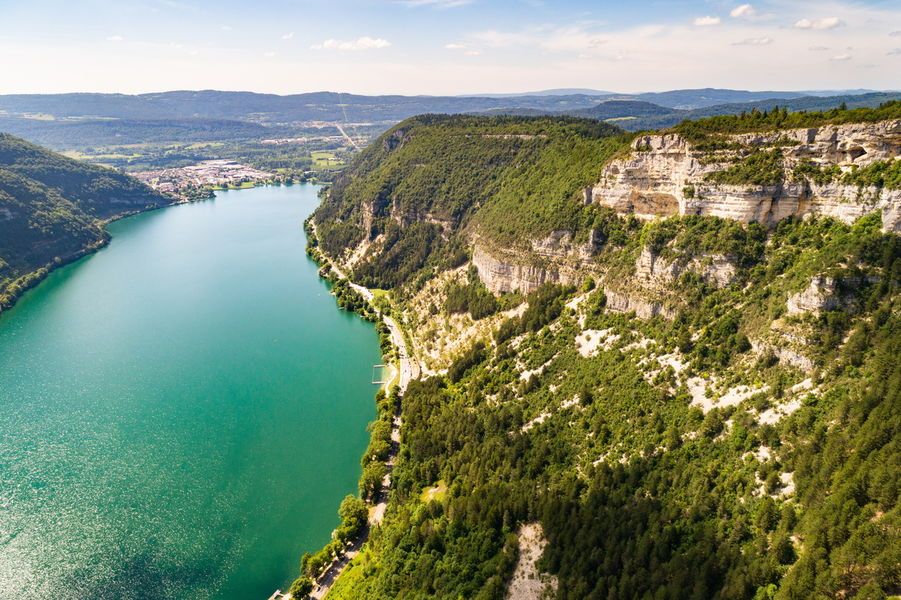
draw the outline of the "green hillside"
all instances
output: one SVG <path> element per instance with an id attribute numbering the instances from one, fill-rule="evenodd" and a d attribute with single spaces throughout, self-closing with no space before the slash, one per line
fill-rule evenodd
<path id="1" fill-rule="evenodd" d="M 631 136 L 608 124 L 568 117 L 483 117 L 428 115 L 411 119 L 395 126 L 365 150 L 351 168 L 339 177 L 315 215 L 323 248 L 333 256 L 364 240 L 385 236 L 381 251 L 357 267 L 354 275 L 363 284 L 378 288 L 393 287 L 409 280 L 426 265 L 454 265 L 461 261 L 462 233 L 472 227 L 500 242 L 515 243 L 562 228 L 587 230 L 599 216 L 593 208 L 584 209 L 574 201 L 584 186 L 596 180 L 606 159 L 626 148 Z"/>
<path id="2" fill-rule="evenodd" d="M 771 229 L 713 217 L 690 216 L 643 222 L 581 203 L 581 188 L 594 182 L 605 161 L 624 149 L 628 136 L 579 121 L 542 118 L 424 118 L 404 122 L 375 143 L 342 176 L 315 215 L 320 247 L 339 261 L 364 239 L 372 244 L 352 276 L 365 285 L 391 288 L 391 316 L 408 325 L 413 345 L 452 339 L 487 322 L 488 335 L 477 335 L 454 354 L 448 370 L 412 383 L 400 402 L 403 424 L 387 515 L 327 598 L 503 598 L 516 568 L 520 525 L 539 523 L 547 542 L 538 568 L 557 584 L 550 598 L 876 599 L 901 594 L 901 517 L 897 474 L 901 471 L 901 304 L 901 238 L 882 231 L 878 212 L 848 224 L 824 217 L 784 220 Z M 558 229 L 584 240 L 592 229 L 600 244 L 591 259 L 593 276 L 570 286 L 543 285 L 529 295 L 504 294 L 494 303 L 471 270 L 453 270 L 469 261 L 471 239 L 518 254 L 524 265 L 556 260 L 534 252 L 528 242 Z M 712 140 L 722 133 L 896 118 L 897 104 L 876 109 L 799 116 L 763 115 L 714 119 L 680 126 L 682 134 Z M 640 301 L 661 301 L 669 312 L 645 319 L 615 307 L 613 291 Z M 655 288 L 636 273 L 646 256 L 676 268 Z M 722 282 L 707 274 L 728 262 Z M 326 559 L 303 562 L 308 576 Z M 383 411 L 379 434 L 390 430 Z"/>
<path id="3" fill-rule="evenodd" d="M 44 276 L 49 269 L 68 261 L 106 242 L 107 236 L 102 226 L 103 221 L 126 214 L 164 205 L 172 201 L 132 178 L 113 171 L 72 160 L 7 134 L 0 134 L 0 309 L 10 306 L 19 294 Z"/>

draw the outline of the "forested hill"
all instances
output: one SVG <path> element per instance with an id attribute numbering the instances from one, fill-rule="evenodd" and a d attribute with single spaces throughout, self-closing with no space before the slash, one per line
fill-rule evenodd
<path id="1" fill-rule="evenodd" d="M 367 149 L 333 186 L 315 215 L 319 249 L 362 284 L 391 290 L 379 299 L 408 331 L 411 350 L 430 375 L 410 385 L 402 399 L 401 441 L 386 518 L 329 594 L 328 598 L 504 598 L 513 586 L 562 599 L 874 599 L 901 594 L 901 511 L 897 508 L 901 467 L 901 238 L 893 231 L 901 202 L 901 104 L 796 116 L 780 111 L 714 119 L 635 138 L 593 121 L 559 118 L 421 117 L 400 124 Z M 390 445 L 390 413 L 373 430 L 360 490 L 365 498 L 384 474 L 378 459 Z M 522 565 L 530 550 L 524 531 L 536 531 L 540 562 Z M 316 556 L 302 563 L 311 577 L 331 557 Z"/>
<path id="2" fill-rule="evenodd" d="M 0 309 L 8 307 L 22 291 L 44 276 L 48 270 L 102 244 L 108 239 L 101 222 L 122 215 L 164 205 L 172 201 L 130 177 L 114 171 L 70 159 L 9 135 L 0 133 Z"/>

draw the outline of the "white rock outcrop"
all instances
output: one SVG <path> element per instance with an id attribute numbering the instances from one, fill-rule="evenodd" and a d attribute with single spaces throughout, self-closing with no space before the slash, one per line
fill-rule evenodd
<path id="1" fill-rule="evenodd" d="M 546 282 L 557 283 L 569 283 L 575 280 L 573 274 L 553 266 L 543 266 L 524 264 L 513 259 L 507 260 L 502 256 L 498 257 L 477 243 L 473 248 L 472 263 L 477 269 L 479 277 L 489 290 L 495 293 L 512 292 L 518 291 L 524 293 L 530 293 Z"/>
<path id="2" fill-rule="evenodd" d="M 581 271 L 595 253 L 600 245 L 593 231 L 585 244 L 577 244 L 569 231 L 555 231 L 544 238 L 531 241 L 529 250 L 489 248 L 477 238 L 473 242 L 472 263 L 476 268 L 483 283 L 493 292 L 515 292 L 530 293 L 544 283 L 573 284 L 581 280 Z M 524 257 L 529 259 L 528 263 L 524 261 Z"/>
<path id="3" fill-rule="evenodd" d="M 585 199 L 643 218 L 676 215 L 711 215 L 745 222 L 774 223 L 791 216 L 823 213 L 849 223 L 870 212 L 881 211 L 885 231 L 901 232 L 901 191 L 851 186 L 837 182 L 825 184 L 792 180 L 792 171 L 797 164 L 809 162 L 822 166 L 838 165 L 843 171 L 868 165 L 876 161 L 897 160 L 901 151 L 901 119 L 875 123 L 838 125 L 731 136 L 727 141 L 744 146 L 769 147 L 777 143 L 784 154 L 785 184 L 769 186 L 723 185 L 706 182 L 706 175 L 728 167 L 727 156 L 697 151 L 687 140 L 676 134 L 659 134 L 642 136 L 633 141 L 633 151 L 629 158 L 614 160 L 604 169 L 600 182 L 583 194 Z"/>
<path id="4" fill-rule="evenodd" d="M 708 255 L 700 257 L 694 257 L 688 260 L 681 259 L 667 260 L 651 251 L 649 247 L 644 247 L 635 263 L 635 274 L 638 279 L 646 283 L 661 285 L 668 285 L 677 279 L 683 272 L 690 271 L 696 273 L 708 283 L 721 288 L 730 284 L 736 275 L 736 267 L 727 257 L 720 255 Z"/>
<path id="5" fill-rule="evenodd" d="M 623 313 L 635 313 L 636 316 L 642 319 L 650 319 L 656 316 L 661 316 L 666 319 L 674 319 L 676 314 L 674 310 L 666 306 L 661 303 L 648 300 L 641 297 L 610 289 L 606 287 L 604 291 L 607 300 L 606 305 L 607 310 Z"/>
<path id="6" fill-rule="evenodd" d="M 839 306 L 839 300 L 837 296 L 835 279 L 831 277 L 815 276 L 805 290 L 789 297 L 787 301 L 787 314 L 794 315 L 809 313 L 817 314 L 821 311 L 833 310 Z"/>

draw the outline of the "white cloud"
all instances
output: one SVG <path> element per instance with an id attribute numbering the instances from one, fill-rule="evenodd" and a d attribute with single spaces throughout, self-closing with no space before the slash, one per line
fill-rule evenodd
<path id="1" fill-rule="evenodd" d="M 264 57 L 269 58 L 275 57 L 277 53 L 270 51 L 264 53 Z"/>
<path id="2" fill-rule="evenodd" d="M 761 37 L 747 38 L 738 42 L 735 42 L 731 45 L 740 46 L 764 46 L 773 43 L 773 39 L 769 37 Z"/>
<path id="3" fill-rule="evenodd" d="M 741 4 L 735 8 L 730 12 L 730 16 L 734 18 L 750 18 L 756 16 L 756 11 L 751 4 Z"/>
<path id="4" fill-rule="evenodd" d="M 106 38 L 107 41 L 116 42 L 120 42 L 124 40 L 123 36 L 119 35 L 113 35 Z"/>
<path id="5" fill-rule="evenodd" d="M 294 32 L 290 32 L 281 36 L 281 39 L 285 40 L 289 40 L 293 38 L 294 36 Z"/>
<path id="6" fill-rule="evenodd" d="M 887 56 L 900 55 L 901 55 L 901 48 L 895 48 L 886 53 Z"/>
<path id="7" fill-rule="evenodd" d="M 460 43 L 449 43 L 444 46 L 446 49 L 454 51 L 463 51 L 464 56 L 477 56 L 481 55 L 481 51 L 475 49 L 471 49 L 468 45 Z"/>
<path id="8" fill-rule="evenodd" d="M 327 50 L 352 51 L 387 48 L 392 45 L 388 40 L 381 38 L 373 38 L 366 35 L 355 40 L 345 41 L 333 39 L 326 40 L 320 44 L 313 45 L 310 49 L 317 50 Z"/>
<path id="9" fill-rule="evenodd" d="M 594 51 L 608 43 L 608 39 L 590 31 L 581 26 L 570 26 L 557 28 L 547 27 L 532 28 L 518 32 L 504 32 L 493 30 L 477 32 L 468 36 L 480 45 L 495 48 L 510 48 L 520 46 L 538 48 L 545 51 L 558 53 L 571 52 L 576 53 Z"/>
<path id="10" fill-rule="evenodd" d="M 841 62 L 851 60 L 852 56 L 849 54 L 845 53 L 843 54 L 837 55 L 830 58 L 831 61 Z"/>
<path id="11" fill-rule="evenodd" d="M 794 23 L 794 28 L 804 29 L 825 30 L 832 29 L 844 24 L 838 17 L 823 17 L 825 18 L 813 19 L 813 20 L 805 18 L 798 20 Z"/>
<path id="12" fill-rule="evenodd" d="M 809 51 L 817 52 L 824 51 L 828 51 L 830 47 L 824 46 L 813 46 L 808 48 Z"/>
<path id="13" fill-rule="evenodd" d="M 719 17 L 709 16 L 695 18 L 693 22 L 695 26 L 712 26 L 720 24 L 721 20 Z"/>
<path id="14" fill-rule="evenodd" d="M 888 35 L 892 37 L 901 37 L 901 30 L 897 30 L 890 32 Z"/>
<path id="15" fill-rule="evenodd" d="M 219 28 L 223 31 L 231 31 L 232 29 L 232 27 L 228 25 L 223 25 Z"/>
<path id="16" fill-rule="evenodd" d="M 211 30 L 188 39 L 170 32 L 160 43 L 138 43 L 131 29 L 111 22 L 104 32 L 77 31 L 84 44 L 56 44 L 37 36 L 0 36 L 0 56 L 18 56 L 16 61 L 4 61 L 0 87 L 5 93 L 80 90 L 139 92 L 166 89 L 223 88 L 292 93 L 300 90 L 298 80 L 278 76 L 289 70 L 306 72 L 319 86 L 364 93 L 452 94 L 519 91 L 541 87 L 597 87 L 631 92 L 709 86 L 749 89 L 777 89 L 896 88 L 901 55 L 885 55 L 901 45 L 901 35 L 889 37 L 892 31 L 901 30 L 901 4 L 860 0 L 796 0 L 786 3 L 757 0 L 708 0 L 693 12 L 649 14 L 636 23 L 600 22 L 585 14 L 554 10 L 561 3 L 544 0 L 547 10 L 532 14 L 531 25 L 491 24 L 483 20 L 449 23 L 446 19 L 493 3 L 488 0 L 473 0 L 470 6 L 441 11 L 433 6 L 406 7 L 397 0 L 365 0 L 356 4 L 370 7 L 389 3 L 405 17 L 412 37 L 374 27 L 345 33 L 322 31 L 312 38 L 296 30 L 291 42 L 280 39 L 296 23 L 286 19 L 272 22 L 257 48 L 236 46 L 247 25 L 223 14 L 206 20 Z M 365 34 L 394 42 L 384 50 L 355 51 L 324 50 L 324 39 L 337 38 L 328 47 L 359 47 L 355 40 Z M 833 16 L 845 24 L 831 30 L 794 29 L 795 21 Z M 732 18 L 729 12 L 747 2 L 757 10 L 753 18 Z M 719 26 L 694 27 L 694 17 L 720 16 Z M 28 31 L 11 13 L 6 29 Z M 507 0 L 508 4 L 528 11 L 527 0 Z M 752 45 L 743 41 L 771 37 L 771 44 Z M 296 44 L 309 53 L 296 55 L 285 49 Z M 117 44 L 104 39 L 118 33 L 126 38 Z M 846 54 L 853 58 L 833 63 L 830 57 Z M 182 50 L 168 47 L 171 40 L 184 44 Z M 197 57 L 187 55 L 193 48 L 203 48 Z M 219 28 L 227 24 L 234 28 L 223 35 Z M 480 57 L 465 56 L 468 51 L 482 51 Z M 275 58 L 265 58 L 264 51 L 277 51 Z M 444 49 L 450 42 L 466 48 Z M 323 50 L 309 50 L 311 44 L 318 44 Z"/>

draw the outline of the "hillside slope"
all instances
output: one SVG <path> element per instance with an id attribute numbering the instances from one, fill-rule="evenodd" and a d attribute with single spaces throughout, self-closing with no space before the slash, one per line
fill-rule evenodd
<path id="1" fill-rule="evenodd" d="M 391 312 L 406 326 L 414 353 L 430 376 L 411 385 L 402 399 L 401 449 L 392 474 L 393 490 L 384 522 L 329 594 L 329 598 L 439 597 L 503 598 L 514 575 L 534 582 L 529 592 L 560 598 L 878 598 L 901 593 L 901 526 L 896 475 L 901 467 L 901 329 L 901 239 L 884 218 L 900 184 L 894 124 L 901 104 L 868 111 L 837 111 L 787 119 L 782 115 L 702 121 L 663 135 L 680 136 L 699 153 L 716 153 L 698 174 L 714 204 L 719 186 L 761 187 L 757 177 L 796 175 L 855 190 L 844 202 L 861 210 L 830 213 L 812 203 L 766 219 L 707 213 L 638 211 L 607 199 L 610 168 L 632 173 L 635 195 L 650 194 L 643 186 L 666 184 L 683 196 L 684 181 L 667 181 L 663 167 L 651 179 L 642 172 L 656 147 L 617 133 L 549 119 L 416 120 L 398 126 L 348 170 L 315 215 L 321 247 L 362 282 L 391 288 Z M 865 161 L 844 136 L 846 126 L 871 136 Z M 810 142 L 781 144 L 802 126 L 814 130 Z M 735 143 L 734 132 L 774 146 L 749 149 Z M 543 555 L 530 569 L 517 564 L 517 556 Z M 746 158 L 785 149 L 777 162 Z M 809 148 L 801 162 L 788 154 Z M 832 127 L 829 144 L 817 136 Z"/>
<path id="2" fill-rule="evenodd" d="M 752 101 L 709 104 L 701 101 L 701 108 L 676 108 L 669 105 L 662 105 L 643 99 L 643 95 L 630 97 L 626 96 L 605 99 L 591 108 L 569 109 L 557 112 L 532 108 L 516 108 L 508 107 L 484 111 L 484 114 L 499 114 L 521 116 L 542 116 L 563 115 L 607 121 L 629 131 L 642 131 L 677 126 L 681 121 L 702 119 L 707 117 L 769 111 L 777 108 L 793 112 L 816 111 L 826 111 L 844 106 L 848 108 L 873 108 L 885 103 L 901 99 L 901 94 L 894 92 L 872 92 L 831 96 L 804 96 L 775 94 L 771 97 L 758 96 Z"/>
<path id="3" fill-rule="evenodd" d="M 113 171 L 72 160 L 6 134 L 0 134 L 0 310 L 11 305 L 19 294 L 40 279 L 53 266 L 69 261 L 106 242 L 107 236 L 102 226 L 103 221 L 123 215 L 168 204 L 172 201 L 130 177 Z"/>
<path id="4" fill-rule="evenodd" d="M 316 214 L 322 246 L 333 257 L 355 247 L 359 252 L 347 262 L 360 282 L 373 287 L 395 287 L 428 264 L 455 265 L 464 259 L 465 234 L 476 214 L 495 214 L 511 234 L 536 235 L 565 227 L 582 228 L 585 212 L 571 199 L 586 183 L 597 179 L 604 162 L 616 152 L 627 148 L 628 137 L 611 125 L 566 117 L 542 118 L 445 116 L 427 115 L 402 122 L 368 147 L 350 170 L 340 176 Z"/>

